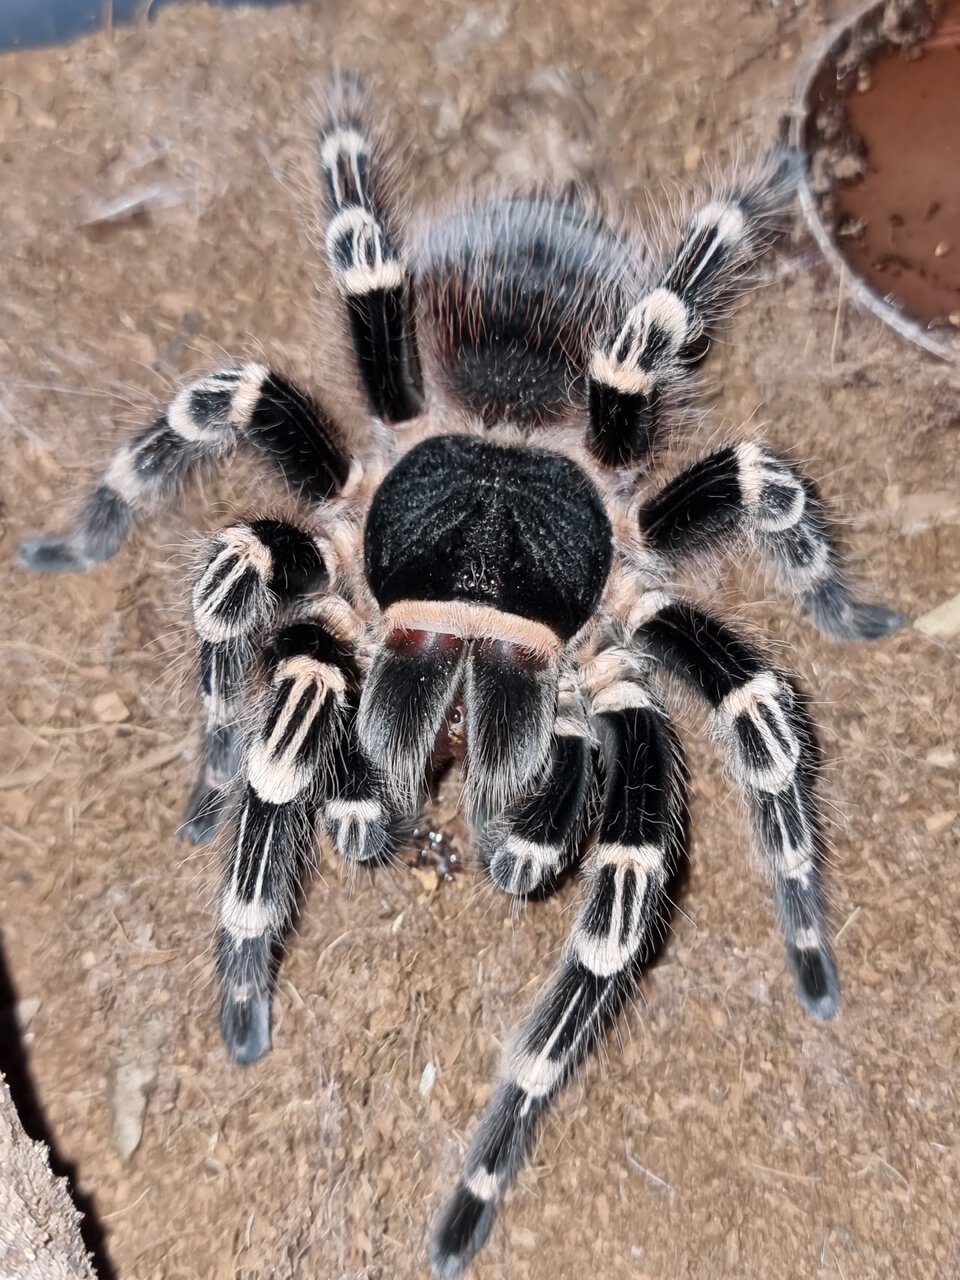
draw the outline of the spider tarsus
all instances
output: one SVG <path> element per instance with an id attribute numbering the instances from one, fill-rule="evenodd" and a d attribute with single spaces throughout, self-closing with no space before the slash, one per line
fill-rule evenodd
<path id="1" fill-rule="evenodd" d="M 24 540 L 20 545 L 17 555 L 19 565 L 28 570 L 48 574 L 81 570 L 88 567 L 88 561 L 78 553 L 70 538 L 56 535 L 37 535 Z"/>
<path id="2" fill-rule="evenodd" d="M 220 1024 L 223 1039 L 231 1061 L 237 1065 L 249 1065 L 264 1055 L 270 1046 L 270 976 L 274 961 L 273 949 L 270 939 L 265 936 L 246 939 L 238 943 L 221 933 L 218 943 L 217 956 L 221 982 L 220 1005 Z"/>
<path id="3" fill-rule="evenodd" d="M 235 1065 L 249 1065 L 261 1058 L 270 1046 L 270 1002 L 268 994 L 262 993 L 249 1000 L 237 1000 L 225 991 L 221 1004 L 220 1022 L 223 1039 L 230 1059 Z"/>
<path id="4" fill-rule="evenodd" d="M 853 609 L 854 616 L 851 629 L 855 628 L 856 637 L 869 640 L 883 637 L 901 628 L 907 621 L 906 615 L 881 605 L 875 605 L 856 603 Z"/>
<path id="5" fill-rule="evenodd" d="M 484 827 L 479 840 L 480 851 L 488 873 L 494 885 L 503 892 L 519 898 L 546 896 L 556 888 L 562 867 L 569 851 L 562 846 L 517 838 L 509 824 L 502 820 Z"/>
<path id="6" fill-rule="evenodd" d="M 871 604 L 855 599 L 842 581 L 832 578 L 820 583 L 801 597 L 803 610 L 821 630 L 835 639 L 849 641 L 878 639 L 894 632 L 907 622 L 907 616 L 880 604 Z"/>
<path id="7" fill-rule="evenodd" d="M 829 952 L 824 948 L 813 950 L 787 946 L 788 964 L 794 979 L 798 999 L 805 1010 L 819 1021 L 825 1022 L 834 1018 L 840 1010 L 840 987 L 835 963 Z"/>
<path id="8" fill-rule="evenodd" d="M 213 788 L 201 778 L 196 787 L 186 810 L 180 832 L 180 838 L 183 842 L 195 845 L 203 845 L 209 843 L 223 826 L 229 814 L 230 788 Z"/>
<path id="9" fill-rule="evenodd" d="M 500 847 L 490 861 L 488 869 L 491 879 L 503 891 L 521 897 L 527 896 L 542 885 L 547 878 L 547 869 L 534 863 L 533 858 L 518 858 L 505 848 Z"/>
<path id="10" fill-rule="evenodd" d="M 444 1209 L 435 1232 L 430 1251 L 431 1269 L 438 1280 L 450 1280 L 462 1274 L 469 1263 L 486 1242 L 496 1216 L 496 1202 L 482 1200 L 460 1182 Z"/>

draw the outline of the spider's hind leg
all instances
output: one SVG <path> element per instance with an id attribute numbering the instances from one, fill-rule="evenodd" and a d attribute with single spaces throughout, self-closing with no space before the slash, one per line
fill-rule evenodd
<path id="1" fill-rule="evenodd" d="M 342 297 L 359 372 L 371 411 L 385 422 L 399 422 L 415 416 L 421 408 L 421 379 L 414 343 L 410 275 L 391 230 L 387 204 L 385 166 L 375 131 L 369 126 L 363 95 L 356 78 L 347 76 L 336 81 L 328 97 L 326 116 L 319 138 L 319 157 L 326 190 L 326 250 L 334 280 Z"/>
<path id="2" fill-rule="evenodd" d="M 705 358 L 713 332 L 728 315 L 735 299 L 749 287 L 757 261 L 773 242 L 795 185 L 789 153 L 776 152 L 693 212 L 682 240 L 655 287 L 637 300 L 617 328 L 592 354 L 588 379 L 589 444 L 596 458 L 608 468 L 641 466 L 655 446 L 663 418 L 673 405 L 682 404 L 691 383 L 691 368 Z"/>

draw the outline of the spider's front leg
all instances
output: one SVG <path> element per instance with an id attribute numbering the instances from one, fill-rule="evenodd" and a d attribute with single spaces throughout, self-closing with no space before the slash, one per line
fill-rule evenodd
<path id="1" fill-rule="evenodd" d="M 858 600 L 849 587 L 842 559 L 830 531 L 824 505 L 813 483 L 788 461 L 752 441 L 727 446 L 703 458 L 684 470 L 639 509 L 639 525 L 645 546 L 663 558 L 668 572 L 701 553 L 727 549 L 745 537 L 775 568 L 778 587 L 824 632 L 842 640 L 873 639 L 890 633 L 902 624 L 902 616 L 887 608 Z"/>
<path id="2" fill-rule="evenodd" d="M 727 317 L 737 296 L 749 287 L 757 261 L 775 240 L 779 221 L 794 189 L 788 156 L 775 152 L 737 183 L 694 211 L 683 239 L 656 285 L 634 304 L 613 334 L 594 351 L 588 370 L 589 445 L 600 462 L 613 469 L 644 465 L 655 446 L 665 417 L 685 401 L 691 388 L 691 367 L 704 358 L 715 328 Z"/>
<path id="3" fill-rule="evenodd" d="M 117 451 L 68 534 L 29 537 L 20 547 L 19 558 L 23 566 L 43 573 L 87 569 L 113 556 L 138 522 L 176 498 L 182 486 L 208 463 L 227 457 L 243 442 L 273 465 L 294 492 L 312 501 L 323 501 L 343 486 L 349 471 L 349 458 L 335 426 L 319 405 L 286 378 L 258 363 L 238 364 L 199 379 L 182 388 L 158 418 Z"/>
<path id="4" fill-rule="evenodd" d="M 268 633 L 275 629 L 280 611 L 299 596 L 324 586 L 329 579 L 328 552 L 312 534 L 280 521 L 264 519 L 228 526 L 210 539 L 193 587 L 193 614 L 198 646 L 199 679 L 204 712 L 203 760 L 200 777 L 187 810 L 182 835 L 193 843 L 204 843 L 213 836 L 225 817 L 231 785 L 237 771 L 243 699 L 252 670 Z"/>
<path id="5" fill-rule="evenodd" d="M 435 1274 L 443 1280 L 460 1274 L 488 1237 L 499 1201 L 524 1161 L 549 1103 L 601 1040 L 635 988 L 640 969 L 656 949 L 667 917 L 669 887 L 683 852 L 686 781 L 680 747 L 668 719 L 654 696 L 631 678 L 608 682 L 594 705 L 593 727 L 600 744 L 605 777 L 603 807 L 587 887 L 587 897 L 560 965 L 536 1001 L 504 1061 L 503 1080 L 485 1112 L 467 1154 L 462 1175 L 441 1216 L 432 1244 L 431 1259 Z"/>

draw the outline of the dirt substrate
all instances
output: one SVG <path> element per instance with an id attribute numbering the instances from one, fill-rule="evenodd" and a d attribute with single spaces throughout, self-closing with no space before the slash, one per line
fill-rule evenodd
<path id="1" fill-rule="evenodd" d="M 217 1033 L 208 952 L 214 856 L 179 845 L 175 833 L 197 763 L 184 603 L 184 566 L 193 532 L 274 500 L 237 471 L 149 529 L 109 565 L 90 575 L 43 582 L 9 568 L 19 537 L 59 521 L 96 462 L 184 376 L 260 344 L 361 422 L 335 335 L 314 325 L 313 264 L 303 268 L 304 99 L 334 66 L 359 66 L 386 91 L 393 129 L 410 140 L 405 177 L 420 204 L 478 177 L 583 176 L 620 187 L 631 207 L 662 183 L 693 182 L 732 139 L 769 142 L 807 53 L 836 14 L 815 5 L 694 0 L 683 5 L 492 0 L 476 5 L 363 1 L 298 10 L 165 9 L 156 26 L 0 60 L 0 395 L 5 487 L 0 794 L 3 935 L 36 1094 L 60 1151 L 97 1214 L 119 1280 L 423 1276 L 427 1224 L 450 1185 L 511 1025 L 549 969 L 570 923 L 577 886 L 515 918 L 508 903 L 483 886 L 472 849 L 452 815 L 457 788 L 450 781 L 433 816 L 458 844 L 467 868 L 452 887 L 402 868 L 356 882 L 327 854 L 281 977 L 273 1052 L 246 1072 L 228 1066 Z M 611 1048 L 559 1102 L 474 1274 L 478 1278 L 953 1277 L 960 1273 L 958 1077 L 960 642 L 909 629 L 873 646 L 834 647 L 735 574 L 723 592 L 743 623 L 766 631 L 811 692 L 829 763 L 823 785 L 833 851 L 830 879 L 846 1006 L 834 1025 L 813 1025 L 794 1002 L 767 893 L 750 859 L 745 823 L 716 756 L 683 715 L 693 774 L 693 869 L 671 941 Z M 958 381 L 846 306 L 804 237 L 786 243 L 711 359 L 713 409 L 698 444 L 749 428 L 807 463 L 847 522 L 846 537 L 868 590 L 918 616 L 960 592 Z"/>

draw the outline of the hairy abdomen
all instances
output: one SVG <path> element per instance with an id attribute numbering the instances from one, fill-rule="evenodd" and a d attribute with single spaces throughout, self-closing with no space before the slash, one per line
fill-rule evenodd
<path id="1" fill-rule="evenodd" d="M 423 238 L 416 273 L 422 353 L 435 380 L 452 399 L 490 424 L 506 420 L 523 425 L 543 425 L 563 416 L 582 398 L 585 363 L 596 332 L 620 307 L 621 285 L 630 250 L 601 218 L 576 197 L 514 196 L 489 200 L 429 224 Z"/>

